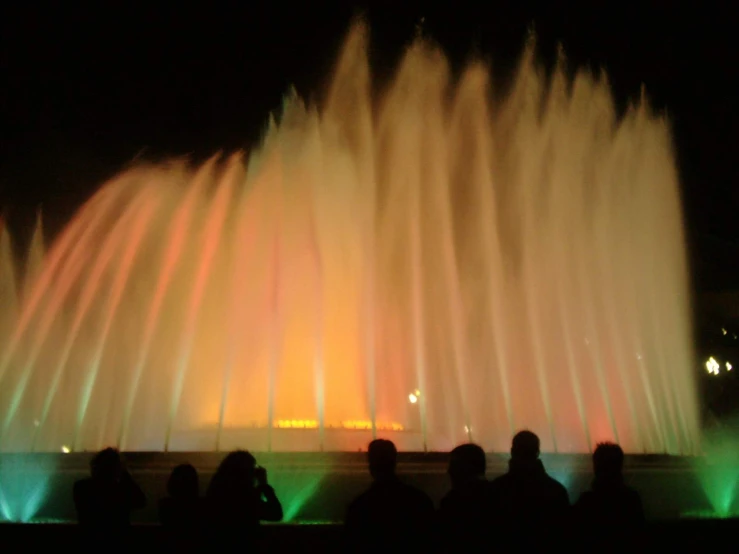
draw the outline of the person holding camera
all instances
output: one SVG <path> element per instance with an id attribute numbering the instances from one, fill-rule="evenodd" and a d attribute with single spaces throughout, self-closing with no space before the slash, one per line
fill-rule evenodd
<path id="1" fill-rule="evenodd" d="M 229 453 L 224 459 L 211 479 L 206 494 L 206 506 L 211 540 L 229 548 L 249 546 L 244 542 L 251 544 L 259 538 L 260 521 L 280 521 L 283 517 L 283 510 L 274 490 L 268 483 L 266 469 L 258 466 L 253 455 L 246 451 L 240 450 Z"/>

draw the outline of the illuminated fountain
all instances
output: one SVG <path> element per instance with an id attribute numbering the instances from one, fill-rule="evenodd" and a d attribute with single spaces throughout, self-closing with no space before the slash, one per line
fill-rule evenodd
<path id="1" fill-rule="evenodd" d="M 487 67 L 474 62 L 454 81 L 443 53 L 419 39 L 409 48 L 394 80 L 379 99 L 371 99 L 364 26 L 351 31 L 324 104 L 319 110 L 290 95 L 279 123 L 272 123 L 261 146 L 249 155 L 212 160 L 193 170 L 183 162 L 133 167 L 104 185 L 56 239 L 37 270 L 35 261 L 18 268 L 5 230 L 0 241 L 0 451 L 93 450 L 112 443 L 128 450 L 215 450 L 241 446 L 256 450 L 358 450 L 373 436 L 391 436 L 403 450 L 444 450 L 471 439 L 491 450 L 507 450 L 512 431 L 526 427 L 537 431 L 547 452 L 588 452 L 597 440 L 618 440 L 628 452 L 697 453 L 699 435 L 678 182 L 668 124 L 641 102 L 618 120 L 607 81 L 582 72 L 569 81 L 560 63 L 548 80 L 528 47 L 510 91 L 500 97 L 490 87 Z M 35 240 L 28 259 L 37 260 L 43 247 Z"/>

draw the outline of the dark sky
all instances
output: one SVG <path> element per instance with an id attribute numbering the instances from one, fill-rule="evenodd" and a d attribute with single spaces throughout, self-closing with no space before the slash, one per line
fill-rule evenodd
<path id="1" fill-rule="evenodd" d="M 365 9 L 372 28 L 372 56 L 378 75 L 388 75 L 422 16 L 425 29 L 459 64 L 473 50 L 490 59 L 498 76 L 504 77 L 514 66 L 530 25 L 536 28 L 542 59 L 551 61 L 558 40 L 563 44 L 571 64 L 607 68 L 619 102 L 636 97 L 643 82 L 655 106 L 669 114 L 675 131 L 696 287 L 700 289 L 739 288 L 739 235 L 735 213 L 739 206 L 737 129 L 739 121 L 739 27 L 729 3 L 700 2 L 700 8 L 677 8 L 675 2 L 593 2 L 597 7 L 554 1 L 541 4 L 521 2 L 429 2 L 392 0 L 372 2 L 243 2 L 240 10 L 211 2 L 189 8 L 173 3 L 167 8 L 108 2 L 105 8 L 73 7 L 58 1 L 39 8 L 5 4 L 0 10 L 0 69 L 0 202 L 21 237 L 38 205 L 43 205 L 52 234 L 97 187 L 141 151 L 150 159 L 189 153 L 199 159 L 218 150 L 249 146 L 258 136 L 269 111 L 277 108 L 290 82 L 304 95 L 319 95 L 349 22 L 358 7 Z"/>

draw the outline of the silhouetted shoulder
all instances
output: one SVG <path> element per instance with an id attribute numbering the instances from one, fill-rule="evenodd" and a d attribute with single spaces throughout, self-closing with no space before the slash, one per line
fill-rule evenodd
<path id="1" fill-rule="evenodd" d="M 455 511 L 460 509 L 471 510 L 476 510 L 485 508 L 490 502 L 494 491 L 492 482 L 485 480 L 481 480 L 456 489 L 450 490 L 442 499 L 440 503 L 440 512 L 446 512 L 450 510 Z"/>
<path id="2" fill-rule="evenodd" d="M 91 478 L 86 478 L 81 480 L 76 481 L 73 486 L 73 497 L 77 510 L 84 509 L 89 501 L 91 495 L 94 488 L 94 484 Z"/>
<path id="3" fill-rule="evenodd" d="M 159 510 L 160 522 L 165 526 L 178 526 L 185 527 L 199 525 L 204 515 L 204 508 L 202 499 L 199 498 L 187 499 L 162 498 L 159 502 Z"/>
<path id="4" fill-rule="evenodd" d="M 563 503 L 564 506 L 569 507 L 569 495 L 567 489 L 560 482 L 553 478 L 547 475 L 546 478 L 554 499 Z"/>
<path id="5" fill-rule="evenodd" d="M 584 510 L 588 508 L 592 507 L 596 505 L 598 501 L 597 495 L 592 491 L 584 491 L 580 496 L 574 506 L 576 508 Z"/>
<path id="6" fill-rule="evenodd" d="M 73 489 L 75 493 L 81 493 L 89 489 L 92 485 L 92 478 L 85 478 L 74 482 Z"/>
<path id="7" fill-rule="evenodd" d="M 405 484 L 401 484 L 404 489 L 404 493 L 410 501 L 418 504 L 419 508 L 428 510 L 429 511 L 434 511 L 434 506 L 432 500 L 426 493 L 415 487 Z"/>
<path id="8" fill-rule="evenodd" d="M 396 524 L 405 521 L 407 525 L 413 525 L 431 518 L 434 512 L 434 507 L 430 497 L 420 490 L 409 485 L 396 481 L 392 483 L 374 484 L 366 491 L 358 496 L 349 506 L 346 515 L 346 523 L 349 527 L 360 526 L 386 525 L 392 522 Z"/>
<path id="9" fill-rule="evenodd" d="M 510 475 L 506 473 L 495 478 L 489 481 L 489 488 L 491 492 L 495 492 L 506 486 L 512 479 L 511 479 Z"/>
<path id="10" fill-rule="evenodd" d="M 622 486 L 615 489 L 606 491 L 587 491 L 582 493 L 575 506 L 577 516 L 582 519 L 607 523 L 625 523 L 629 521 L 634 524 L 639 525 L 643 523 L 645 519 L 640 495 L 636 490 L 626 486 Z"/>
<path id="11" fill-rule="evenodd" d="M 367 490 L 354 498 L 347 508 L 346 521 L 348 523 L 352 523 L 358 518 L 362 517 L 365 512 L 369 511 L 370 506 L 374 504 L 374 496 L 371 492 L 371 490 Z"/>
<path id="12" fill-rule="evenodd" d="M 414 487 L 396 481 L 391 482 L 375 483 L 366 491 L 358 496 L 348 507 L 345 520 L 347 551 L 358 552 L 377 552 L 391 548 L 395 551 L 402 551 L 412 548 L 419 548 L 422 552 L 429 546 L 430 528 L 434 515 L 434 504 L 427 495 Z"/>
<path id="13" fill-rule="evenodd" d="M 78 508 L 85 506 L 93 501 L 96 497 L 100 495 L 100 485 L 91 478 L 85 478 L 75 482 L 73 486 L 73 496 Z"/>
<path id="14" fill-rule="evenodd" d="M 567 490 L 561 483 L 547 474 L 542 472 L 541 474 L 533 476 L 529 482 L 535 484 L 535 487 L 540 494 L 542 492 L 547 493 L 556 498 L 565 499 L 569 498 Z M 500 492 L 513 487 L 522 480 L 509 472 L 490 481 L 489 490 L 493 493 Z"/>
<path id="15" fill-rule="evenodd" d="M 610 500 L 617 500 L 629 505 L 641 504 L 641 499 L 639 493 L 634 489 L 624 485 L 613 490 L 603 491 L 586 491 L 582 493 L 577 503 L 584 506 L 596 503 L 602 498 L 607 498 Z"/>

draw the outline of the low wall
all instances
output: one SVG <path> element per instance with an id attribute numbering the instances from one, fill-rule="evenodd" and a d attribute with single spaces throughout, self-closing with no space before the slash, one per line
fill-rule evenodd
<path id="1" fill-rule="evenodd" d="M 739 533 L 739 520 L 683 520 L 672 522 L 653 522 L 648 525 L 640 545 L 642 552 L 703 552 L 709 545 L 728 546 L 736 543 L 736 538 Z M 316 525 L 301 525 L 281 524 L 264 526 L 263 552 L 331 553 L 340 551 L 342 532 L 342 527 L 336 524 Z M 26 552 L 79 551 L 79 535 L 76 525 L 52 524 L 0 524 L 0 542 L 5 550 Z M 155 525 L 135 525 L 132 530 L 130 552 L 171 552 L 163 538 L 160 528 Z M 597 547 L 587 548 L 587 552 L 598 551 Z"/>

